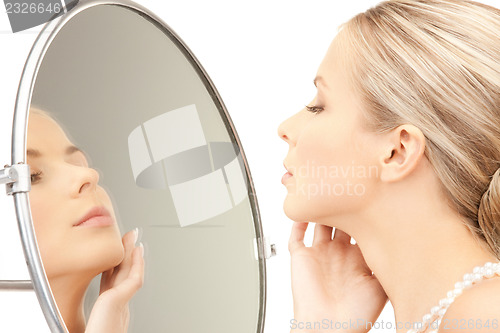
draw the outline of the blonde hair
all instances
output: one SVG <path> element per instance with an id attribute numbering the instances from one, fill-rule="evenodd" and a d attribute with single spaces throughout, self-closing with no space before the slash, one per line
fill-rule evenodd
<path id="1" fill-rule="evenodd" d="M 37 106 L 32 105 L 29 110 L 29 114 L 35 114 L 41 116 L 47 117 L 48 118 L 54 119 L 52 114 L 50 112 L 43 109 Z"/>
<path id="2" fill-rule="evenodd" d="M 412 124 L 420 129 L 426 138 L 425 155 L 431 163 L 442 183 L 444 192 L 452 205 L 464 218 L 464 222 L 487 249 L 500 258 L 500 39 L 500 10 L 474 1 L 442 0 L 392 0 L 383 2 L 341 25 L 341 34 L 346 34 L 343 39 L 348 55 L 344 60 L 350 70 L 350 83 L 360 97 L 368 127 L 373 130 L 382 133 L 393 129 L 405 123 Z"/>

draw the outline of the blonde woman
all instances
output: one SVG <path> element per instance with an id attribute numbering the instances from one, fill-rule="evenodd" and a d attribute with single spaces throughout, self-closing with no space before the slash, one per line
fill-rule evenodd
<path id="1" fill-rule="evenodd" d="M 374 324 L 389 299 L 394 307 L 396 321 L 393 325 L 385 324 L 386 331 L 409 332 L 500 332 L 500 100 L 500 10 L 472 1 L 444 0 L 394 0 L 383 2 L 346 22 L 330 46 L 315 79 L 318 94 L 308 106 L 281 124 L 277 134 L 289 144 L 289 152 L 284 161 L 288 173 L 281 179 L 288 191 L 284 204 L 285 214 L 294 221 L 289 241 L 294 309 L 290 332 L 367 332 Z M 312 246 L 306 247 L 303 242 L 308 221 L 316 222 Z"/>
<path id="2" fill-rule="evenodd" d="M 28 129 L 27 160 L 31 170 L 31 190 L 29 194 L 30 203 L 36 237 L 45 271 L 58 308 L 70 333 L 124 333 L 128 331 L 129 317 L 129 302 L 138 289 L 142 288 L 144 271 L 143 244 L 136 245 L 138 234 L 136 230 L 128 232 L 121 238 L 110 197 L 100 185 L 98 172 L 89 165 L 85 154 L 71 142 L 61 127 L 47 112 L 32 107 L 30 111 Z M 102 273 L 100 293 L 93 307 L 87 323 L 85 319 L 83 306 L 85 294 L 93 278 Z"/>

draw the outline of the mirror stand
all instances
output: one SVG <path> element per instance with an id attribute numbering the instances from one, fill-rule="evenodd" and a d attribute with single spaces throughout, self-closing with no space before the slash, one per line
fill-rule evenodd
<path id="1" fill-rule="evenodd" d="M 7 194 L 10 195 L 21 192 L 26 192 L 30 190 L 30 180 L 29 182 L 30 172 L 29 165 L 23 164 L 19 164 L 11 166 L 5 165 L 3 169 L 0 170 L 0 184 L 5 184 Z M 12 291 L 27 290 L 32 290 L 33 286 L 30 280 L 0 280 L 0 290 L 8 290 Z"/>
<path id="2" fill-rule="evenodd" d="M 48 22 L 30 51 L 19 86 L 14 115 L 11 164 L 0 170 L 0 184 L 7 184 L 7 193 L 13 197 L 23 249 L 31 281 L 0 281 L 0 289 L 34 291 L 51 332 L 66 333 L 73 322 L 64 322 L 51 290 L 58 290 L 49 281 L 57 267 L 67 267 L 64 273 L 76 271 L 87 274 L 105 271 L 113 258 L 103 261 L 102 253 L 115 253 L 121 231 L 139 227 L 141 241 L 145 246 L 146 269 L 144 285 L 130 304 L 130 311 L 134 316 L 130 322 L 130 332 L 154 332 L 165 330 L 197 333 L 211 327 L 218 332 L 263 332 L 266 300 L 266 260 L 277 254 L 275 246 L 263 233 L 255 190 L 243 148 L 230 117 L 215 87 L 202 66 L 182 40 L 162 21 L 144 8 L 127 0 L 89 0 L 81 2 L 66 14 Z M 29 172 L 42 173 L 38 160 L 28 160 L 28 138 L 44 137 L 44 133 L 61 134 L 46 142 L 36 149 L 40 156 L 57 148 L 54 142 L 61 142 L 87 156 L 90 163 L 65 163 L 62 175 L 70 175 L 75 166 L 84 166 L 86 176 L 95 165 L 93 174 L 99 174 L 100 194 L 70 202 L 66 192 L 60 194 L 61 202 L 50 197 L 59 189 L 71 187 L 70 177 L 63 178 L 66 186 L 40 187 Z M 86 214 L 65 233 L 54 238 L 35 235 L 33 220 L 43 207 L 52 214 L 40 217 L 45 221 L 55 221 L 53 226 L 63 225 L 84 211 L 92 213 L 97 204 L 117 213 L 112 228 L 77 229 L 73 227 L 90 220 Z M 54 239 L 71 239 L 59 247 L 79 258 L 95 264 L 76 268 L 72 264 L 83 260 L 43 261 L 37 244 L 52 244 Z M 53 116 L 50 128 L 32 126 L 28 134 L 30 109 Z M 84 299 L 84 309 L 91 310 L 99 294 L 99 281 L 95 280 Z M 59 260 L 63 251 L 48 251 Z M 33 124 L 42 124 L 39 117 Z"/>
<path id="3" fill-rule="evenodd" d="M 28 210 L 28 199 L 27 194 L 31 189 L 31 178 L 29 165 L 24 163 L 18 163 L 11 166 L 5 164 L 4 169 L 0 169 L 0 184 L 5 184 L 7 195 L 12 195 L 16 204 L 16 213 L 19 223 L 18 225 L 23 248 L 28 265 L 28 271 L 32 280 L 0 280 L 0 290 L 17 291 L 24 291 L 35 290 L 37 296 L 48 325 L 52 332 L 56 332 L 63 333 L 67 331 L 57 307 L 52 298 L 50 288 L 46 279 L 39 278 L 45 276 L 43 266 L 36 250 L 37 246 L 32 225 L 25 222 L 29 221 L 25 215 Z"/>
<path id="4" fill-rule="evenodd" d="M 6 184 L 6 190 L 8 195 L 23 192 L 29 192 L 31 187 L 30 180 L 30 170 L 29 165 L 25 164 L 15 164 L 17 165 L 10 166 L 6 165 L 5 168 L 0 170 L 0 184 Z"/>

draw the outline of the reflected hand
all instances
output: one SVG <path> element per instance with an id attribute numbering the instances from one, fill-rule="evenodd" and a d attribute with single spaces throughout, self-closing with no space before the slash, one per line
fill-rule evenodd
<path id="1" fill-rule="evenodd" d="M 135 246 L 136 238 L 136 232 L 133 230 L 124 235 L 122 239 L 124 247 L 124 259 L 119 265 L 109 270 L 102 273 L 100 289 L 100 294 L 95 303 L 92 309 L 85 332 L 88 333 L 123 333 L 127 332 L 129 321 L 129 308 L 128 304 L 133 295 L 142 287 L 144 276 L 144 261 L 143 257 L 144 251 L 142 244 Z"/>
<path id="2" fill-rule="evenodd" d="M 310 330 L 300 328 L 299 323 L 318 322 L 323 323 L 324 318 L 329 322 L 323 328 L 325 332 L 331 330 L 335 322 L 344 323 L 344 328 L 339 332 L 368 332 L 371 326 L 366 326 L 367 321 L 374 323 L 383 309 L 388 298 L 380 283 L 368 267 L 357 244 L 350 244 L 350 236 L 339 229 L 335 229 L 335 237 L 331 239 L 333 228 L 316 223 L 312 247 L 305 247 L 303 240 L 309 222 L 294 222 L 288 246 L 291 257 L 291 271 L 295 326 L 291 325 L 291 333 L 311 333 L 322 332 L 321 328 Z M 352 326 L 348 326 L 351 321 Z"/>

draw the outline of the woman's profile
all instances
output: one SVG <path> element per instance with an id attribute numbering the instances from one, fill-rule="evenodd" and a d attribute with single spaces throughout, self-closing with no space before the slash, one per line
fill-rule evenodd
<path id="1" fill-rule="evenodd" d="M 99 184 L 99 173 L 90 167 L 85 154 L 70 141 L 62 128 L 48 112 L 31 107 L 29 116 L 27 154 L 27 160 L 31 170 L 31 190 L 29 194 L 30 204 L 36 237 L 45 271 L 54 297 L 69 332 L 74 333 L 111 332 L 122 333 L 127 332 L 129 317 L 128 302 L 143 283 L 144 264 L 142 244 L 136 245 L 138 234 L 137 229 L 126 233 L 122 239 L 117 223 L 110 198 L 107 193 Z M 85 319 L 83 305 L 85 294 L 92 279 L 102 273 L 99 296 L 94 305 L 87 323 Z"/>
<path id="2" fill-rule="evenodd" d="M 284 164 L 289 173 L 282 180 L 288 191 L 283 207 L 286 215 L 294 221 L 289 241 L 294 305 L 294 320 L 290 332 L 330 332 L 334 327 L 340 332 L 368 332 L 389 299 L 394 307 L 396 327 L 386 327 L 396 332 L 500 332 L 500 87 L 500 10 L 474 1 L 442 0 L 387 0 L 344 23 L 330 46 L 314 80 L 318 93 L 308 106 L 282 123 L 277 134 L 290 145 Z M 312 246 L 305 246 L 304 237 L 309 221 L 316 222 Z"/>

